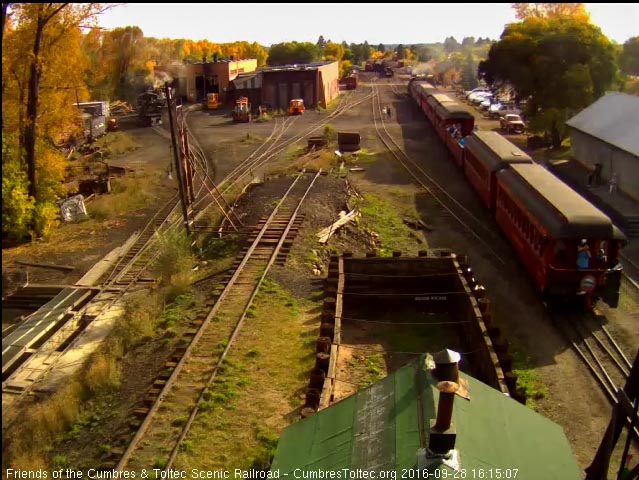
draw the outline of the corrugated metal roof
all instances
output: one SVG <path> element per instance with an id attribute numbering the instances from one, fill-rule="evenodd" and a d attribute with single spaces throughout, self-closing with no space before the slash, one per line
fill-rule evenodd
<path id="1" fill-rule="evenodd" d="M 396 471 L 396 478 L 402 478 L 402 469 L 414 469 L 418 465 L 417 452 L 420 447 L 420 436 L 427 445 L 429 420 L 436 417 L 436 400 L 439 394 L 435 386 L 437 380 L 423 367 L 426 356 L 424 355 L 375 384 L 285 429 L 281 436 L 271 470 L 279 472 L 282 479 L 296 469 L 326 473 L 330 471 L 344 473 L 343 469 L 377 471 Z M 567 440 L 561 427 L 512 399 L 471 377 L 461 373 L 460 377 L 467 380 L 471 400 L 456 396 L 452 421 L 457 433 L 455 448 L 459 455 L 459 467 L 466 470 L 469 479 L 473 468 L 478 473 L 472 478 L 492 478 L 480 475 L 479 469 L 511 469 L 511 478 L 557 480 L 575 480 L 581 477 Z M 424 418 L 425 432 L 419 432 L 419 410 Z M 450 467 L 438 463 L 436 468 L 451 471 Z"/>
<path id="2" fill-rule="evenodd" d="M 639 130 L 637 126 L 639 117 L 639 97 L 619 92 L 609 92 L 565 123 L 571 127 L 588 134 L 634 155 L 639 157 Z"/>

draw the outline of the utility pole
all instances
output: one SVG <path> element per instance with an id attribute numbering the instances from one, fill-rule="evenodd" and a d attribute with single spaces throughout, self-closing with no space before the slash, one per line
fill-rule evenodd
<path id="1" fill-rule="evenodd" d="M 167 82 L 165 85 L 165 92 L 167 100 L 168 111 L 175 165 L 176 167 L 176 173 L 185 228 L 187 235 L 190 235 L 190 228 L 188 214 L 188 200 L 186 192 L 184 171 L 181 156 L 181 149 L 178 140 L 178 134 L 176 126 L 176 111 L 171 92 L 171 88 Z"/>

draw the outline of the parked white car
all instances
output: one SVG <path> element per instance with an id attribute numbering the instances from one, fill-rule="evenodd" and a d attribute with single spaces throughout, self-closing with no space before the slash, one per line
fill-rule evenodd
<path id="1" fill-rule="evenodd" d="M 488 88 L 484 87 L 477 87 L 472 90 L 463 92 L 465 93 L 465 97 L 468 99 L 470 95 L 476 93 L 485 92 L 489 91 Z"/>
<path id="2" fill-rule="evenodd" d="M 484 92 L 481 94 L 479 94 L 471 99 L 470 102 L 476 105 L 480 105 L 484 100 L 489 99 L 493 97 L 493 94 L 490 92 Z"/>

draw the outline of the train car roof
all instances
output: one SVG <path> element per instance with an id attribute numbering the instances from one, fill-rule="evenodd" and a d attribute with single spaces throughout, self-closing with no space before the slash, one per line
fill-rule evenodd
<path id="1" fill-rule="evenodd" d="M 427 101 L 432 104 L 434 103 L 435 105 L 439 104 L 448 103 L 456 103 L 454 99 L 451 99 L 448 95 L 441 93 L 433 93 L 428 99 Z"/>
<path id="2" fill-rule="evenodd" d="M 414 88 L 423 91 L 430 95 L 434 94 L 438 92 L 438 89 L 429 83 L 427 82 L 415 82 L 413 89 Z"/>
<path id="3" fill-rule="evenodd" d="M 610 218 L 545 168 L 537 164 L 518 164 L 497 173 L 499 182 L 505 185 L 533 214 L 554 238 L 607 238 L 626 239 L 622 234 L 613 224 Z"/>
<path id="4" fill-rule="evenodd" d="M 471 151 L 477 159 L 486 165 L 490 171 L 494 171 L 499 170 L 511 164 L 533 163 L 532 158 L 511 142 L 496 132 L 490 131 L 475 131 L 469 136 L 465 138 L 464 146 L 467 151 Z"/>
<path id="5" fill-rule="evenodd" d="M 448 102 L 442 103 L 436 106 L 437 115 L 441 118 L 474 118 L 474 116 L 460 104 L 455 101 L 450 101 Z"/>

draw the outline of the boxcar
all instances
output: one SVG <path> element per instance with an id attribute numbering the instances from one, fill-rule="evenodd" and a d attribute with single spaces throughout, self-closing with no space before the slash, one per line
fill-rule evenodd
<path id="1" fill-rule="evenodd" d="M 497 172 L 513 164 L 533 163 L 532 158 L 502 136 L 495 132 L 489 131 L 478 131 L 465 138 L 464 145 L 463 168 L 465 175 L 480 197 L 485 206 L 492 212 L 495 208 L 497 185 Z"/>
<path id="2" fill-rule="evenodd" d="M 589 293 L 606 282 L 606 273 L 618 264 L 620 250 L 625 241 L 623 233 L 611 222 L 610 218 L 543 167 L 536 164 L 513 164 L 497 173 L 497 188 L 495 218 L 538 288 L 548 298 L 565 298 L 580 294 Z M 577 248 L 585 238 L 591 255 L 587 268 L 577 268 Z"/>

